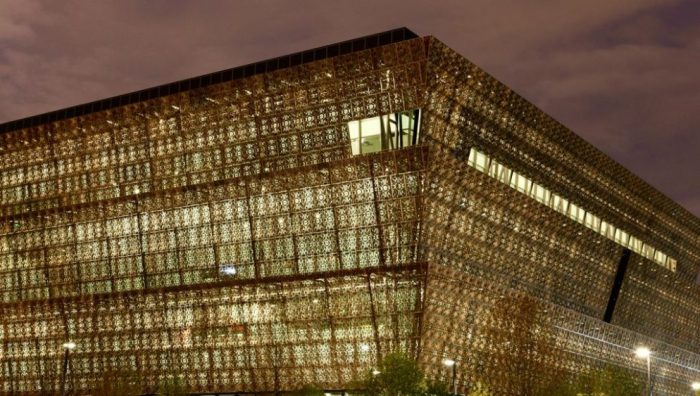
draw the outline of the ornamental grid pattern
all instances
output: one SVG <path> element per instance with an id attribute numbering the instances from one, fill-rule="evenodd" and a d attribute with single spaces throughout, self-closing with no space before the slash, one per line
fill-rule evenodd
<path id="1" fill-rule="evenodd" d="M 655 349 L 657 391 L 682 396 L 699 369 L 700 290 L 694 282 L 700 255 L 700 221 L 437 40 L 403 35 L 396 42 L 365 47 L 316 60 L 131 103 L 0 133 L 0 393 L 27 395 L 58 391 L 64 381 L 71 394 L 85 394 L 97 387 L 107 371 L 140 372 L 145 391 L 153 391 L 158 383 L 180 373 L 193 392 L 269 392 L 293 389 L 311 381 L 336 390 L 365 375 L 385 353 L 399 350 L 417 358 L 433 378 L 445 377 L 438 364 L 445 356 L 457 359 L 458 386 L 464 392 L 477 381 L 486 381 L 499 395 L 527 394 L 547 382 L 542 367 L 557 373 L 579 373 L 608 362 L 642 374 L 628 351 L 641 342 Z M 640 238 L 677 260 L 675 273 L 633 252 L 611 325 L 602 321 L 623 248 L 616 243 L 468 165 L 470 149 L 477 150 Z M 348 134 L 349 121 L 421 108 L 421 143 L 413 147 L 353 157 Z M 516 379 L 508 365 L 518 359 L 505 346 L 519 309 L 533 305 L 526 320 L 536 336 L 526 342 L 546 358 L 520 361 L 524 374 Z M 62 342 L 75 341 L 64 376 Z M 550 341 L 559 355 L 555 359 L 544 355 L 543 341 Z M 534 384 L 524 392 L 522 377 Z"/>

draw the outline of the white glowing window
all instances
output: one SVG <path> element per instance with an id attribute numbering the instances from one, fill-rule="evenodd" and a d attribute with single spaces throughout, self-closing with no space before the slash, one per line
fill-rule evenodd
<path id="1" fill-rule="evenodd" d="M 360 121 L 348 121 L 349 134 L 351 142 L 351 147 L 353 154 L 358 154 L 361 152 L 360 147 L 360 129 L 359 131 L 360 125 Z"/>
<path id="2" fill-rule="evenodd" d="M 618 228 L 618 229 L 615 230 L 615 234 L 614 241 L 626 247 L 628 246 L 628 242 L 629 236 L 627 233 L 622 230 Z"/>
<path id="3" fill-rule="evenodd" d="M 483 172 L 484 171 L 489 168 L 488 167 L 489 163 L 489 159 L 486 155 L 482 153 L 476 152 L 475 161 L 475 168 Z"/>
<path id="4" fill-rule="evenodd" d="M 570 203 L 568 207 L 567 214 L 571 219 L 576 221 L 578 218 L 578 213 L 580 208 L 576 204 L 572 203 Z"/>
<path id="5" fill-rule="evenodd" d="M 633 236 L 631 236 L 629 242 L 629 248 L 636 253 L 640 253 L 642 250 L 642 241 L 637 238 Z"/>
<path id="6" fill-rule="evenodd" d="M 532 181 L 520 174 L 513 172 L 510 185 L 517 190 L 523 193 L 529 193 L 530 189 L 532 185 Z"/>
<path id="7" fill-rule="evenodd" d="M 610 224 L 603 220 L 601 220 L 601 222 L 600 233 L 604 236 L 609 239 L 613 239 L 614 235 L 614 227 Z"/>
<path id="8" fill-rule="evenodd" d="M 511 170 L 505 166 L 495 161 L 493 161 L 490 166 L 489 173 L 490 176 L 504 183 L 508 184 L 510 180 L 511 176 Z"/>
<path id="9" fill-rule="evenodd" d="M 677 262 L 675 259 L 668 257 L 667 260 L 666 267 L 670 269 L 675 272 L 676 270 Z"/>
<path id="10" fill-rule="evenodd" d="M 667 255 L 662 252 L 658 250 L 655 251 L 654 261 L 659 262 L 666 262 Z"/>
<path id="11" fill-rule="evenodd" d="M 653 247 L 646 244 L 643 244 L 641 255 L 645 257 L 645 258 L 652 259 L 654 256 L 654 251 L 655 249 Z"/>
<path id="12" fill-rule="evenodd" d="M 548 204 L 550 200 L 551 196 L 551 192 L 547 189 L 537 184 L 534 184 L 534 198 L 539 202 L 544 204 Z"/>
<path id="13" fill-rule="evenodd" d="M 355 155 L 379 152 L 385 150 L 399 149 L 417 144 L 420 136 L 420 110 L 411 110 L 352 121 L 348 122 L 348 129 L 352 153 Z"/>
<path id="14" fill-rule="evenodd" d="M 596 231 L 600 231 L 601 219 L 589 212 L 586 213 L 585 224 L 586 226 Z"/>
<path id="15" fill-rule="evenodd" d="M 568 204 L 568 200 L 565 199 L 556 194 L 552 194 L 552 203 L 551 207 L 555 210 L 563 214 L 567 213 Z"/>

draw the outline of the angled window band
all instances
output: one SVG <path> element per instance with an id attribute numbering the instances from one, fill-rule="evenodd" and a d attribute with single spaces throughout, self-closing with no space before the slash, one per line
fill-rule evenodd
<path id="1" fill-rule="evenodd" d="M 468 163 L 472 167 L 482 172 L 560 213 L 596 232 L 601 235 L 673 272 L 676 271 L 677 261 L 666 254 L 616 226 L 611 224 L 567 199 L 534 182 L 525 176 L 509 168 L 482 152 L 471 148 Z"/>

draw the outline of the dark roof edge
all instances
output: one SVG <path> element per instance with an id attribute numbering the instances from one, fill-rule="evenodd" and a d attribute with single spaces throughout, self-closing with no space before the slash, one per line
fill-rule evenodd
<path id="1" fill-rule="evenodd" d="M 235 80 L 328 58 L 364 50 L 419 37 L 417 34 L 405 27 L 387 31 L 274 58 L 166 84 L 74 106 L 16 120 L 0 124 L 0 133 L 8 132 L 37 126 L 57 121 L 140 102 L 224 82 Z"/>

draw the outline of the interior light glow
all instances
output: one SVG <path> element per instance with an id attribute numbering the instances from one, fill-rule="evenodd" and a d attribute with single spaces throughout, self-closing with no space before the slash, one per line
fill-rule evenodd
<path id="1" fill-rule="evenodd" d="M 348 130 L 351 144 L 351 148 L 353 155 L 372 153 L 388 150 L 399 149 L 419 144 L 420 130 L 420 109 L 406 111 L 381 115 L 348 122 Z"/>

